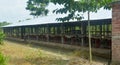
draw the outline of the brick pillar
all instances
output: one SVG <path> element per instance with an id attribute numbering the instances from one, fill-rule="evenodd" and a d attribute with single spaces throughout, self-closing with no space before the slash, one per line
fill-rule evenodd
<path id="1" fill-rule="evenodd" d="M 112 61 L 119 61 L 120 63 L 120 1 L 116 2 L 115 1 L 112 5 Z"/>

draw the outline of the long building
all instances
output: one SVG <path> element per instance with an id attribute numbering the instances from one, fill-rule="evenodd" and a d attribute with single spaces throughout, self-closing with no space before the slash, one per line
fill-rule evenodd
<path id="1" fill-rule="evenodd" d="M 87 48 L 88 44 L 88 24 L 87 20 L 85 21 L 75 21 L 71 22 L 57 23 L 48 23 L 34 24 L 30 24 L 12 25 L 4 26 L 3 29 L 6 36 L 6 38 L 10 38 L 21 39 L 25 41 L 28 40 L 42 41 L 49 42 L 53 42 L 61 44 L 61 43 L 64 44 L 73 45 L 82 46 L 86 46 Z M 111 19 L 102 19 L 100 20 L 91 20 L 90 23 L 91 37 L 92 47 L 97 48 L 101 48 L 110 49 L 111 47 L 111 27 L 112 29 L 111 23 Z"/>

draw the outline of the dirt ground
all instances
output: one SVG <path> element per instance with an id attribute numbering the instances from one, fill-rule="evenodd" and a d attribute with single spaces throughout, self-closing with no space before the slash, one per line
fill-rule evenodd
<path id="1" fill-rule="evenodd" d="M 30 44 L 22 44 L 14 42 L 8 41 L 4 41 L 4 45 L 0 46 L 0 49 L 4 55 L 8 57 L 8 65 L 80 65 L 80 62 L 85 65 L 89 65 L 88 61 L 86 60 L 84 60 L 84 62 L 84 64 L 83 62 L 83 61 L 82 62 L 81 61 L 82 59 L 79 59 L 79 60 L 75 58 L 71 57 L 71 52 L 63 51 L 65 50 L 52 49 L 46 48 L 48 47 L 33 46 Z M 96 65 L 104 65 L 107 63 L 105 62 L 93 62 L 97 64 L 93 64 Z"/>

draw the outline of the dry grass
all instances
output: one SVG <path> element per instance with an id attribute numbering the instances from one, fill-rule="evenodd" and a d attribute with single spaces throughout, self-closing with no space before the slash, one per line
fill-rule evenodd
<path id="1" fill-rule="evenodd" d="M 6 55 L 9 59 L 8 65 L 90 65 L 88 60 L 79 58 L 78 57 L 72 58 L 75 56 L 67 56 L 63 54 L 61 54 L 59 53 L 58 49 L 56 49 L 58 52 L 54 52 L 48 51 L 44 49 L 40 49 L 39 47 L 34 48 L 33 46 L 32 48 L 30 44 L 26 45 L 14 43 L 12 42 L 6 41 L 4 42 L 5 44 L 1 46 L 0 47 L 0 51 L 1 49 L 2 53 Z M 93 62 L 93 64 L 91 65 L 104 65 L 103 63 L 97 62 Z M 77 50 L 75 53 L 76 56 L 79 56 L 79 54 Z M 63 52 L 66 53 L 68 52 Z M 81 56 L 81 53 L 80 54 Z"/>
<path id="2" fill-rule="evenodd" d="M 29 45 L 27 46 L 18 44 L 14 44 L 10 42 L 6 41 L 5 40 L 5 44 L 0 47 L 3 54 L 5 54 L 9 59 L 8 65 L 50 65 L 48 64 L 60 65 L 60 63 L 62 63 L 66 63 L 65 59 L 67 59 L 61 55 L 59 55 L 49 52 L 39 49 L 29 47 Z M 61 62 L 59 63 L 55 63 L 57 62 L 59 61 Z"/>
<path id="3" fill-rule="evenodd" d="M 90 65 L 90 63 L 88 60 L 81 58 L 72 58 L 68 63 L 68 65 Z M 94 60 L 91 64 L 92 65 L 106 65 L 108 64 L 98 62 L 94 62 Z"/>

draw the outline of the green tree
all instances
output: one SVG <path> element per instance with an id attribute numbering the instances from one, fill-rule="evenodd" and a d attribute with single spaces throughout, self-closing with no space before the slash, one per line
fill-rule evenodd
<path id="1" fill-rule="evenodd" d="M 4 41 L 5 36 L 3 32 L 1 27 L 7 25 L 11 24 L 5 21 L 2 22 L 0 22 L 0 44 L 3 44 L 3 39 Z"/>
<path id="2" fill-rule="evenodd" d="M 31 11 L 30 15 L 36 16 L 37 17 L 43 15 L 41 16 L 46 15 L 47 15 L 49 11 L 48 10 L 47 8 L 46 10 L 46 6 L 48 6 L 49 2 L 49 0 L 30 0 L 26 3 L 28 3 L 26 9 Z"/>
<path id="3" fill-rule="evenodd" d="M 31 13 L 30 14 L 37 17 L 39 16 L 48 15 L 46 14 L 50 11 L 46 8 L 48 6 L 50 2 L 56 4 L 62 5 L 65 7 L 53 10 L 53 13 L 59 14 L 63 14 L 70 13 L 66 16 L 61 18 L 57 18 L 56 20 L 61 21 L 63 22 L 68 21 L 71 19 L 75 19 L 80 20 L 84 17 L 81 15 L 81 12 L 87 12 L 89 10 L 91 12 L 98 12 L 96 11 L 102 7 L 104 7 L 104 9 L 109 9 L 110 7 L 110 5 L 107 5 L 113 1 L 111 0 L 76 0 L 78 1 L 72 0 L 30 0 L 27 2 L 27 6 L 26 9 L 31 11 Z M 89 1 L 89 5 L 88 3 Z"/>
<path id="4" fill-rule="evenodd" d="M 47 3 L 51 2 L 55 4 L 64 5 L 64 7 L 59 9 L 55 9 L 53 12 L 53 13 L 60 14 L 64 14 L 69 13 L 68 16 L 60 18 L 58 18 L 55 20 L 61 21 L 63 22 L 71 20 L 69 19 L 74 19 L 81 20 L 83 18 L 80 13 L 82 12 L 85 13 L 83 12 L 88 12 L 88 28 L 90 28 L 90 12 L 98 12 L 96 11 L 103 7 L 105 9 L 109 9 L 111 8 L 110 3 L 114 2 L 112 1 L 114 0 L 76 0 L 78 1 L 72 0 L 44 0 L 45 2 L 43 3 L 43 0 L 30 0 L 28 1 L 28 5 L 26 9 L 31 11 L 32 14 L 33 12 L 38 15 L 34 15 L 34 16 L 38 16 L 42 14 L 37 14 L 38 13 L 34 11 L 44 12 L 49 9 L 44 8 L 49 4 Z M 92 58 L 91 45 L 91 40 L 90 29 L 88 30 L 89 32 L 89 43 L 90 57 L 90 62 L 92 62 Z M 41 10 L 42 6 L 44 9 L 45 10 Z M 37 10 L 33 8 L 41 9 L 39 10 Z M 43 13 L 43 14 L 47 14 L 48 12 L 47 13 Z M 41 5 L 42 3 L 45 5 Z"/>
<path id="5" fill-rule="evenodd" d="M 3 39 L 4 41 L 5 36 L 2 31 L 1 27 L 6 25 L 11 24 L 5 21 L 4 22 L 0 22 L 0 45 L 3 44 Z M 0 65 L 7 65 L 7 59 L 1 52 L 0 50 Z"/>
<path id="6" fill-rule="evenodd" d="M 5 36 L 0 30 L 0 44 L 3 44 L 3 41 L 5 37 Z"/>
<path id="7" fill-rule="evenodd" d="M 2 21 L 4 22 L 0 22 L 0 27 L 3 26 L 11 24 L 6 21 Z"/>
<path id="8" fill-rule="evenodd" d="M 3 33 L 2 28 L 1 27 L 7 25 L 11 24 L 5 21 L 1 22 L 0 21 L 0 43 L 1 45 L 5 36 Z"/>
<path id="9" fill-rule="evenodd" d="M 2 22 L 0 22 L 0 33 L 4 31 L 2 31 L 2 26 L 8 25 L 12 23 L 9 23 L 5 21 Z"/>

